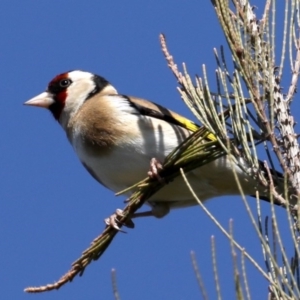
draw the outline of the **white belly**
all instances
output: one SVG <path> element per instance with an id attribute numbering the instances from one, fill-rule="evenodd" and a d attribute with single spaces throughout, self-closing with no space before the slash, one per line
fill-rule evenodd
<path id="1" fill-rule="evenodd" d="M 106 156 L 91 156 L 87 154 L 83 147 L 77 147 L 76 150 L 82 162 L 90 168 L 91 168 L 98 179 L 98 181 L 114 192 L 118 192 L 133 185 L 139 181 L 147 177 L 147 172 L 149 171 L 151 158 L 154 157 L 163 162 L 164 156 L 158 153 L 141 153 L 140 149 L 136 148 L 116 149 Z M 187 176 L 190 183 L 197 194 L 201 201 L 224 195 L 232 195 L 239 194 L 239 190 L 235 181 L 230 162 L 224 157 L 192 171 Z M 185 183 L 181 177 L 177 177 L 174 181 L 169 183 L 149 199 L 149 202 L 172 202 L 169 207 L 182 207 L 196 205 L 197 203 L 192 196 Z M 255 182 L 249 179 L 240 169 L 236 169 L 242 184 L 245 188 L 245 193 L 255 194 Z M 130 196 L 131 192 L 126 195 Z"/>

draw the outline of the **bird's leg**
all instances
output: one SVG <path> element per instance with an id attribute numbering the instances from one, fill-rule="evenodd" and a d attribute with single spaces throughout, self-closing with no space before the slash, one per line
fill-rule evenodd
<path id="1" fill-rule="evenodd" d="M 169 206 L 166 204 L 158 204 L 154 206 L 153 205 L 152 210 L 151 210 L 143 212 L 139 212 L 132 215 L 132 219 L 134 218 L 145 217 L 153 216 L 157 218 L 162 218 L 168 214 L 170 210 Z M 123 212 L 121 209 L 117 209 L 116 212 L 109 217 L 104 220 L 107 226 L 111 226 L 117 230 L 123 232 L 118 225 L 118 223 L 120 224 L 118 217 L 123 217 Z M 125 223 L 121 224 L 129 228 L 134 228 L 135 225 L 131 219 Z"/>
<path id="2" fill-rule="evenodd" d="M 152 158 L 150 161 L 150 169 L 147 174 L 148 174 L 148 176 L 154 179 L 156 179 L 161 182 L 163 179 L 159 174 L 158 172 L 163 169 L 163 167 L 161 163 L 156 158 Z"/>
<path id="3" fill-rule="evenodd" d="M 135 213 L 132 217 L 132 218 L 145 217 L 152 216 L 158 218 L 162 218 L 167 215 L 170 211 L 170 207 L 166 203 L 152 204 L 151 202 L 152 209 L 148 211 Z"/>

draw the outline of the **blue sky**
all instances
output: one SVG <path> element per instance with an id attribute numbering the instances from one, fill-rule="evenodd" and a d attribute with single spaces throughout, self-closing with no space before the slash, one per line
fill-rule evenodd
<path id="1" fill-rule="evenodd" d="M 212 49 L 226 44 L 210 1 L 191 0 L 141 1 L 136 0 L 126 1 L 28 1 L 3 0 L 0 5 L 1 43 L 0 51 L 1 69 L 0 133 L 3 139 L 0 145 L 0 176 L 1 180 L 0 199 L 0 255 L 1 259 L 0 278 L 0 293 L 2 299 L 112 299 L 111 269 L 116 268 L 119 291 L 122 299 L 197 299 L 201 297 L 190 260 L 190 251 L 194 250 L 211 300 L 216 297 L 212 272 L 210 237 L 215 235 L 222 293 L 225 299 L 234 299 L 234 285 L 229 243 L 199 207 L 174 211 L 162 220 L 152 218 L 135 220 L 136 228 L 118 235 L 101 259 L 88 267 L 83 276 L 66 285 L 58 291 L 36 295 L 24 294 L 23 289 L 28 286 L 52 283 L 68 270 L 71 264 L 104 228 L 103 219 L 108 216 L 117 208 L 122 208 L 124 198 L 118 197 L 94 181 L 81 165 L 60 127 L 46 110 L 24 107 L 22 103 L 44 90 L 47 84 L 56 74 L 75 69 L 87 70 L 104 76 L 123 94 L 134 95 L 152 100 L 192 118 L 191 114 L 182 102 L 176 89 L 177 83 L 168 68 L 161 52 L 158 37 L 161 32 L 167 36 L 168 45 L 178 64 L 185 61 L 191 74 L 201 74 L 201 66 L 205 63 L 212 81 L 216 67 Z M 226 228 L 231 217 L 234 221 L 234 232 L 237 239 L 259 262 L 263 261 L 258 242 L 241 200 L 237 197 L 224 197 L 206 203 L 209 209 Z M 252 296 L 267 293 L 267 284 L 249 264 L 247 267 Z M 255 208 L 255 200 L 249 199 L 250 207 Z M 284 217 L 284 210 L 278 209 L 278 215 Z M 264 211 L 268 212 L 268 204 L 262 204 Z M 258 15 L 262 13 L 261 6 Z"/>

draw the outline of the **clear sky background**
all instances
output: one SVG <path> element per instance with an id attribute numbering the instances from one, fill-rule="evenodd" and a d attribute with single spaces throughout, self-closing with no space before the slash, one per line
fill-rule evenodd
<path id="1" fill-rule="evenodd" d="M 27 286 L 48 284 L 55 281 L 70 268 L 71 264 L 104 228 L 103 219 L 119 208 L 123 208 L 123 197 L 115 197 L 113 193 L 101 186 L 84 170 L 68 142 L 61 128 L 46 110 L 22 106 L 23 102 L 43 91 L 50 80 L 57 74 L 70 70 L 79 69 L 94 72 L 110 80 L 120 93 L 143 97 L 159 103 L 194 119 L 179 97 L 176 81 L 168 68 L 161 52 L 158 37 L 161 32 L 166 34 L 169 48 L 178 64 L 186 62 L 191 75 L 201 73 L 201 67 L 205 62 L 212 82 L 216 66 L 212 49 L 226 44 L 213 8 L 210 1 L 193 0 L 185 1 L 174 0 L 156 1 L 82 1 L 74 0 L 58 1 L 54 0 L 32 1 L 2 0 L 0 4 L 1 45 L 0 50 L 1 71 L 0 130 L 0 176 L 1 180 L 0 197 L 0 299 L 112 299 L 111 269 L 116 268 L 118 287 L 122 299 L 176 299 L 184 300 L 201 298 L 192 267 L 190 256 L 191 249 L 196 252 L 199 266 L 211 299 L 216 299 L 212 271 L 210 237 L 215 235 L 221 287 L 225 299 L 234 299 L 234 285 L 229 243 L 199 207 L 173 211 L 163 219 L 148 218 L 135 221 L 136 228 L 118 235 L 101 259 L 91 264 L 81 278 L 77 278 L 59 290 L 37 295 L 26 294 L 22 291 Z M 230 217 L 234 219 L 234 232 L 237 239 L 259 262 L 263 262 L 259 244 L 240 197 L 224 197 L 207 203 L 208 208 L 227 228 Z M 267 282 L 248 264 L 247 269 L 253 299 L 265 298 L 267 291 Z M 286 215 L 282 209 L 277 209 L 280 218 Z M 255 208 L 255 200 L 249 199 L 250 207 Z M 264 211 L 268 212 L 269 204 L 262 204 Z M 260 5 L 257 14 L 261 16 L 263 9 Z"/>

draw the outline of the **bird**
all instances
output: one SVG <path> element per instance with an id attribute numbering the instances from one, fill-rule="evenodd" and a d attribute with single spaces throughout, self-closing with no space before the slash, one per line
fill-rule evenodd
<path id="1" fill-rule="evenodd" d="M 82 164 L 92 177 L 102 185 L 114 192 L 118 192 L 127 188 L 145 178 L 147 174 L 157 177 L 162 163 L 169 153 L 198 129 L 199 125 L 172 111 L 158 104 L 141 98 L 119 94 L 114 86 L 104 77 L 89 72 L 78 70 L 74 70 L 57 75 L 51 80 L 45 91 L 24 103 L 25 105 L 45 108 L 49 110 L 65 132 L 68 139 Z M 269 190 L 260 184 L 237 165 L 233 165 L 228 156 L 224 155 L 188 173 L 187 177 L 199 198 L 203 202 L 213 198 L 228 195 L 240 195 L 240 191 L 236 182 L 233 167 L 242 186 L 244 194 L 252 196 L 258 191 L 261 199 L 269 201 Z M 147 216 L 164 217 L 173 209 L 197 205 L 197 202 L 192 195 L 181 177 L 177 177 L 152 196 L 146 201 L 151 210 L 136 213 L 134 217 Z M 207 139 L 216 139 L 212 133 Z"/>

